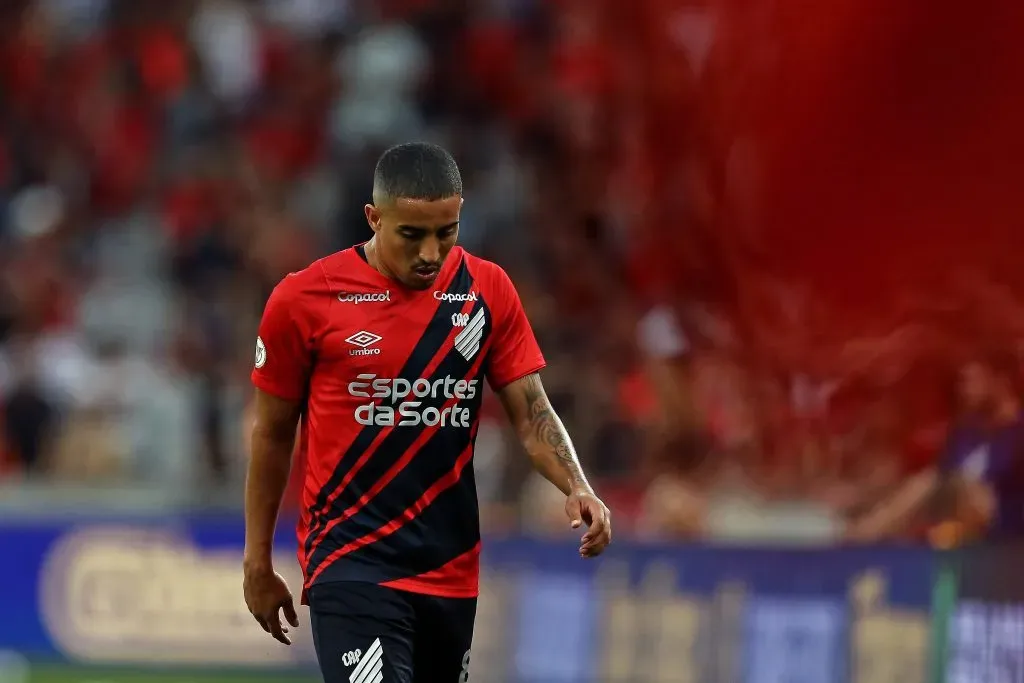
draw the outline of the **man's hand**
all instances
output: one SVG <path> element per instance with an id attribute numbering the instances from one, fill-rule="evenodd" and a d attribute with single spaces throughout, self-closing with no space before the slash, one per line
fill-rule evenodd
<path id="1" fill-rule="evenodd" d="M 573 529 L 578 529 L 582 524 L 586 524 L 588 529 L 581 539 L 579 551 L 582 558 L 592 558 L 600 555 L 611 541 L 612 536 L 610 512 L 606 505 L 590 490 L 573 490 L 567 498 L 566 505 L 566 513 L 570 520 Z"/>
<path id="2" fill-rule="evenodd" d="M 250 612 L 263 629 L 283 644 L 290 645 L 291 641 L 287 634 L 288 630 L 281 622 L 281 610 L 290 626 L 297 627 L 299 623 L 292 595 L 284 579 L 268 565 L 256 566 L 245 564 L 244 570 L 243 590 L 246 604 Z"/>
<path id="3" fill-rule="evenodd" d="M 588 530 L 582 537 L 579 551 L 583 558 L 592 558 L 600 554 L 611 541 L 610 511 L 593 492 L 582 469 L 566 429 L 552 407 L 537 373 L 532 373 L 513 382 L 499 391 L 499 396 L 514 427 L 536 470 L 567 496 L 565 509 L 574 530 L 586 523 Z"/>

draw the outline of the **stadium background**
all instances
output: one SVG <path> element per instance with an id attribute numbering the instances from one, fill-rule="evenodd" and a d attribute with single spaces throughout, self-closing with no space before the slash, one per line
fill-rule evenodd
<path id="1" fill-rule="evenodd" d="M 1024 174 L 1024 6 L 1010 0 L 968 4 L 939 0 L 631 0 L 10 0 L 0 5 L 0 657 L 2 683 L 313 681 L 308 639 L 286 652 L 250 623 L 241 599 L 239 563 L 248 371 L 261 302 L 282 274 L 368 236 L 361 215 L 376 154 L 395 140 L 432 139 L 451 147 L 463 168 L 468 195 L 460 241 L 512 273 L 551 363 L 544 379 L 615 519 L 617 545 L 606 559 L 583 566 L 574 556 L 555 491 L 529 474 L 492 401 L 486 406 L 476 466 L 489 542 L 472 677 L 481 683 L 599 681 L 887 683 L 1020 680 L 1024 666 L 1024 598 L 1016 546 L 941 552 L 927 546 L 946 520 L 929 515 L 890 547 L 838 547 L 845 519 L 936 458 L 951 413 L 950 384 L 959 365 L 997 346 L 1024 357 L 1024 205 L 1018 194 Z M 291 567 L 288 530 L 283 531 L 281 567 Z"/>

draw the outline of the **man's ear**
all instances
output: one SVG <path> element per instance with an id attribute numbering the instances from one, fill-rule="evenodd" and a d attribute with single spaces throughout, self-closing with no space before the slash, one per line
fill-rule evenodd
<path id="1" fill-rule="evenodd" d="M 374 232 L 375 234 L 378 233 L 381 227 L 381 212 L 375 205 L 367 203 L 364 207 L 364 214 L 368 224 Z"/>

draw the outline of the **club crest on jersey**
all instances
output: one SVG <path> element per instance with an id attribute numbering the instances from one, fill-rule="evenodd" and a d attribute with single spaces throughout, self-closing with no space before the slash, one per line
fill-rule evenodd
<path id="1" fill-rule="evenodd" d="M 483 335 L 483 331 L 486 321 L 485 309 L 481 308 L 470 318 L 468 314 L 454 314 L 461 317 L 457 319 L 453 316 L 453 326 L 462 328 L 455 339 L 454 346 L 457 352 L 468 361 L 473 359 L 479 350 Z"/>

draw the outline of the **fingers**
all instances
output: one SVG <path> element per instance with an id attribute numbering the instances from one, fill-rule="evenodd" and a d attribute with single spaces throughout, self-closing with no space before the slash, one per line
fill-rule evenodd
<path id="1" fill-rule="evenodd" d="M 583 537 L 593 537 L 599 534 L 601 530 L 605 528 L 608 522 L 607 509 L 602 502 L 596 499 L 592 499 L 583 501 L 581 511 L 582 517 L 588 528 L 588 532 Z"/>
<path id="2" fill-rule="evenodd" d="M 274 609 L 272 613 L 265 619 L 266 623 L 265 629 L 278 641 L 286 645 L 290 645 L 291 641 L 287 635 L 287 629 L 282 626 L 280 619 L 280 609 Z"/>
<path id="3" fill-rule="evenodd" d="M 276 608 L 272 611 L 265 615 L 253 615 L 256 620 L 265 631 L 270 634 L 278 641 L 286 645 L 290 645 L 291 641 L 287 634 L 289 629 L 281 624 L 280 611 L 283 610 L 286 619 L 291 626 L 296 627 L 299 625 L 298 617 L 292 600 L 289 598 L 280 608 Z"/>
<path id="4" fill-rule="evenodd" d="M 582 542 L 586 543 L 600 537 L 606 531 L 610 529 L 610 520 L 608 510 L 603 504 L 598 501 L 588 502 L 581 511 L 583 519 L 587 522 L 589 528 L 582 538 Z"/>
<path id="5" fill-rule="evenodd" d="M 588 528 L 582 537 L 579 550 L 581 557 L 587 558 L 599 555 L 611 541 L 611 529 L 610 514 L 606 506 L 592 494 L 578 495 L 570 495 L 566 503 L 566 512 L 569 518 L 573 529 L 577 529 L 585 524 Z"/>
<path id="6" fill-rule="evenodd" d="M 288 623 L 293 627 L 298 627 L 299 623 L 298 616 L 294 604 L 293 599 L 289 598 L 283 605 L 283 611 Z"/>
<path id="7" fill-rule="evenodd" d="M 297 627 L 299 623 L 292 596 L 281 576 L 271 571 L 264 571 L 246 569 L 243 581 L 243 591 L 246 605 L 255 619 L 266 632 L 285 645 L 290 645 L 292 640 L 287 636 L 288 628 L 282 624 L 281 611 L 291 627 Z"/>
<path id="8" fill-rule="evenodd" d="M 610 514 L 603 504 L 597 503 L 595 509 L 589 510 L 591 521 L 588 531 L 583 535 L 579 551 L 582 557 L 586 558 L 595 557 L 603 552 L 603 551 L 611 541 L 611 525 Z"/>
<path id="9" fill-rule="evenodd" d="M 571 524 L 571 528 L 576 529 L 580 527 L 583 522 L 582 507 L 580 501 L 572 496 L 566 503 L 566 512 Z"/>

